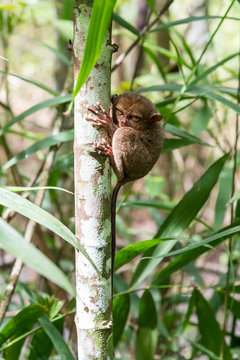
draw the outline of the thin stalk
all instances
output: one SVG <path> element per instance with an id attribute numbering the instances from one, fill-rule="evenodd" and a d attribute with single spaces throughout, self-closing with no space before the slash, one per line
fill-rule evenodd
<path id="1" fill-rule="evenodd" d="M 234 243 L 233 244 L 234 239 L 230 237 L 228 247 L 228 268 L 226 280 L 226 289 L 224 299 L 224 309 L 223 332 L 225 335 L 228 316 L 228 312 L 227 311 L 229 303 L 229 294 L 234 288 L 234 283 L 232 288 L 230 285 L 231 272 L 234 271 L 232 264 L 232 258 Z M 233 169 L 232 182 L 231 199 L 235 192 L 235 181 L 237 169 L 238 142 L 239 138 L 239 116 L 240 115 L 236 114 L 235 125 L 235 138 L 233 150 Z M 238 80 L 238 105 L 240 102 L 240 55 L 239 57 Z M 231 202 L 231 223 L 233 223 L 235 217 L 234 204 L 235 203 Z M 236 319 L 234 316 L 232 325 L 231 336 L 233 337 L 235 329 Z M 224 346 L 224 339 L 223 339 L 220 356 L 223 360 Z"/>

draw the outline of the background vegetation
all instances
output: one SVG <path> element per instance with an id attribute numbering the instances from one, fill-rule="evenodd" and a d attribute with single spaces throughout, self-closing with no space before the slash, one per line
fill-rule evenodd
<path id="1" fill-rule="evenodd" d="M 239 35 L 239 1 L 165 1 L 136 1 L 118 0 L 113 14 L 113 41 L 119 45 L 119 50 L 113 57 L 112 93 L 129 90 L 142 93 L 151 99 L 164 117 L 166 138 L 163 153 L 151 174 L 125 187 L 119 197 L 117 222 L 118 248 L 115 266 L 114 331 L 115 359 L 240 359 L 239 246 L 240 219 L 239 193 L 239 154 L 238 145 L 240 104 Z M 1 206 L 0 235 L 1 296 L 0 315 L 2 322 L 0 337 L 0 349 L 3 359 L 76 359 L 76 337 L 74 323 L 74 252 L 76 241 L 72 233 L 74 225 L 73 186 L 72 118 L 63 117 L 73 91 L 71 53 L 67 49 L 68 40 L 72 38 L 72 1 L 31 0 L 25 1 L 4 1 L 0 6 L 1 51 L 0 64 L 0 167 L 0 202 Z M 6 314 L 3 305 L 8 305 Z"/>

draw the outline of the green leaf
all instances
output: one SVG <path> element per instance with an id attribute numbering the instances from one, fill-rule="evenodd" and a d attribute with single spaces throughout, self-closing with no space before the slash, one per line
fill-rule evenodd
<path id="1" fill-rule="evenodd" d="M 221 360 L 223 359 L 218 356 L 216 356 L 213 352 L 209 350 L 204 346 L 200 344 L 199 343 L 199 342 L 191 340 L 191 339 L 185 337 L 186 341 L 188 341 L 188 342 L 202 352 L 201 353 L 201 354 L 205 354 L 209 356 L 209 359 L 214 360 Z"/>
<path id="2" fill-rule="evenodd" d="M 4 186 L 3 188 L 7 190 L 15 192 L 30 191 L 37 191 L 41 189 L 50 190 L 56 190 L 65 192 L 69 194 L 74 195 L 74 193 L 63 188 L 58 187 L 54 186 L 45 186 L 27 187 L 22 186 L 24 187 L 18 186 L 20 187 L 14 186 Z"/>
<path id="3" fill-rule="evenodd" d="M 202 176 L 184 196 L 161 225 L 155 237 L 155 238 L 164 237 L 171 237 L 180 235 L 189 225 L 202 207 L 208 199 L 211 191 L 218 179 L 218 177 L 224 165 L 228 158 L 228 154 L 213 163 Z M 149 250 L 145 253 L 145 257 L 160 257 L 160 258 L 155 258 L 148 260 L 144 260 L 140 262 L 134 274 L 131 282 L 131 286 L 135 285 L 147 277 L 152 271 L 161 261 L 161 256 L 167 255 L 176 242 L 173 241 L 160 244 L 153 249 Z"/>
<path id="4" fill-rule="evenodd" d="M 96 266 L 91 259 L 85 250 L 80 244 L 79 240 L 75 236 L 67 227 L 56 218 L 49 213 L 27 200 L 20 196 L 16 194 L 10 192 L 0 187 L 0 204 L 10 208 L 44 226 L 58 235 L 69 243 L 82 253 L 89 261 L 100 276 L 99 272 Z"/>
<path id="5" fill-rule="evenodd" d="M 213 87 L 205 86 L 190 86 L 183 91 L 182 90 L 182 85 L 176 84 L 165 84 L 163 85 L 155 85 L 147 88 L 143 88 L 138 91 L 140 93 L 145 92 L 164 91 L 177 92 L 181 92 L 181 96 L 184 94 L 194 94 L 199 96 L 200 97 L 204 97 L 208 99 L 214 100 L 219 102 L 234 110 L 237 114 L 240 114 L 240 105 L 234 103 L 222 96 L 213 91 Z"/>
<path id="6" fill-rule="evenodd" d="M 133 201 L 129 201 L 123 202 L 121 206 L 126 206 L 133 207 L 140 206 L 147 207 L 151 207 L 168 211 L 170 211 L 174 208 L 175 204 L 174 203 L 157 201 L 155 200 L 137 200 Z"/>
<path id="7" fill-rule="evenodd" d="M 211 249 L 212 248 L 204 247 L 206 246 L 202 246 L 193 249 L 184 253 L 180 255 L 175 259 L 171 261 L 168 265 L 158 272 L 156 273 L 152 282 L 153 285 L 161 285 L 162 282 L 171 275 L 178 270 L 181 269 L 188 264 L 198 258 L 203 254 Z M 211 247 L 215 247 L 224 241 L 225 237 L 218 237 L 218 235 L 215 241 L 214 239 L 211 243 Z M 222 228 L 221 234 L 227 230 L 233 229 L 237 229 L 239 222 L 237 222 L 227 227 L 223 229 Z M 226 236 L 229 236 L 228 232 Z M 213 236 L 217 235 L 218 234 L 214 234 Z"/>
<path id="8" fill-rule="evenodd" d="M 174 21 L 163 24 L 162 24 L 151 30 L 149 31 L 152 32 L 153 32 L 161 30 L 165 28 L 167 28 L 175 26 L 189 23 L 203 20 L 222 19 L 222 16 L 194 16 Z M 240 21 L 240 19 L 236 17 L 226 17 L 226 19 L 237 21 Z"/>
<path id="9" fill-rule="evenodd" d="M 216 201 L 215 210 L 214 225 L 214 229 L 217 230 L 222 226 L 227 208 L 227 206 L 231 196 L 232 184 L 233 169 L 229 167 L 225 167 L 222 171 L 219 178 L 219 187 L 218 196 Z"/>
<path id="10" fill-rule="evenodd" d="M 34 85 L 51 94 L 51 95 L 58 96 L 59 94 L 55 91 L 49 88 L 45 85 L 35 80 L 32 80 L 22 76 L 15 74 L 10 73 L 3 71 L 0 70 L 0 73 L 6 75 L 18 78 L 28 83 L 30 83 Z"/>
<path id="11" fill-rule="evenodd" d="M 36 105 L 25 111 L 19 115 L 15 117 L 2 128 L 0 130 L 0 136 L 4 134 L 12 125 L 22 120 L 28 116 L 44 108 L 51 107 L 49 106 L 54 106 L 68 102 L 71 100 L 72 96 L 73 95 L 69 94 L 67 95 L 61 96 L 57 96 L 51 99 L 49 99 L 39 103 Z"/>
<path id="12" fill-rule="evenodd" d="M 240 55 L 239 54 L 238 52 L 237 52 L 225 58 L 217 63 L 213 66 L 204 71 L 195 78 L 189 85 L 190 86 L 194 85 L 195 84 L 201 80 L 205 79 L 208 75 L 214 71 L 219 67 L 228 61 L 229 61 L 235 57 Z"/>
<path id="13" fill-rule="evenodd" d="M 172 134 L 173 135 L 180 137 L 186 140 L 189 140 L 189 142 L 196 143 L 198 143 L 202 145 L 209 146 L 210 146 L 209 144 L 203 141 L 199 138 L 183 130 L 182 130 L 176 126 L 171 124 L 167 123 L 165 127 L 165 131 L 166 131 Z"/>
<path id="14" fill-rule="evenodd" d="M 130 298 L 129 294 L 123 294 L 125 295 L 117 296 L 113 301 L 113 341 L 114 347 L 116 347 L 121 338 L 128 317 L 130 306 Z"/>
<path id="15" fill-rule="evenodd" d="M 101 0 L 94 0 L 93 6 L 89 28 L 82 62 L 80 70 L 78 76 L 73 94 L 73 100 L 77 94 L 84 83 L 87 79 L 92 69 L 96 63 L 99 57 L 104 40 L 111 18 L 113 10 L 116 0 L 105 0 L 104 2 Z"/>
<path id="16" fill-rule="evenodd" d="M 16 164 L 20 160 L 28 158 L 31 155 L 39 151 L 48 147 L 53 146 L 60 143 L 67 142 L 73 140 L 74 134 L 74 130 L 72 129 L 73 130 L 69 130 L 61 132 L 55 135 L 52 135 L 38 141 L 29 147 L 12 158 L 3 166 L 3 170 L 5 170 Z"/>
<path id="17" fill-rule="evenodd" d="M 6 341 L 12 337 L 16 338 L 27 331 L 32 328 L 32 327 L 38 319 L 38 318 L 42 316 L 47 312 L 47 308 L 40 304 L 31 304 L 23 309 L 8 322 L 1 331 L 0 334 L 0 345 L 1 345 Z"/>
<path id="18" fill-rule="evenodd" d="M 224 345 L 224 349 L 223 360 L 231 360 L 232 358 L 230 354 L 229 347 L 226 345 L 223 334 L 217 321 L 216 320 L 215 315 L 212 309 L 209 304 L 199 291 L 195 289 L 196 308 L 198 319 L 198 323 L 199 329 L 202 339 L 202 344 L 216 355 L 220 355 L 221 351 L 222 344 Z"/>
<path id="19" fill-rule="evenodd" d="M 240 105 L 233 102 L 218 94 L 211 90 L 214 87 L 210 88 L 207 86 L 203 86 L 199 87 L 195 86 L 192 86 L 187 88 L 186 93 L 190 93 L 195 94 L 202 97 L 216 101 L 217 101 L 230 108 L 236 112 L 238 114 L 240 114 Z"/>
<path id="20" fill-rule="evenodd" d="M 49 259 L 42 253 L 32 244 L 28 242 L 14 229 L 10 225 L 6 223 L 0 218 L 0 248 L 1 248 L 19 258 L 27 265 L 35 270 L 40 274 L 44 276 L 58 285 L 74 296 L 75 292 L 71 284 L 65 274 Z"/>
<path id="21" fill-rule="evenodd" d="M 194 142 L 187 139 L 172 139 L 166 138 L 164 141 L 164 145 L 162 151 L 162 153 L 166 153 L 174 150 L 175 149 L 193 144 Z"/>
<path id="22" fill-rule="evenodd" d="M 124 28 L 128 30 L 134 34 L 138 36 L 140 35 L 139 31 L 133 26 L 119 15 L 117 13 L 113 12 L 113 20 L 118 24 Z"/>
<path id="23" fill-rule="evenodd" d="M 139 308 L 139 318 L 138 322 L 139 326 L 137 333 L 136 340 L 136 360 L 152 360 L 156 350 L 157 342 L 157 314 L 154 302 L 151 293 L 146 289 L 140 301 Z"/>
<path id="24" fill-rule="evenodd" d="M 44 316 L 39 319 L 39 322 L 42 326 L 44 330 L 51 340 L 54 347 L 57 352 L 62 360 L 74 360 L 74 358 L 68 346 L 61 335 L 56 327 L 50 322 L 46 316 Z"/>
<path id="25" fill-rule="evenodd" d="M 157 315 L 154 301 L 153 300 L 152 296 L 149 290 L 145 290 L 141 298 L 139 308 L 139 318 L 138 323 L 140 327 L 144 327 L 153 330 L 157 327 Z"/>
<path id="26" fill-rule="evenodd" d="M 138 360 L 153 360 L 157 345 L 157 337 L 158 339 L 157 329 L 153 330 L 151 330 L 147 328 L 140 327 L 137 332 L 136 341 L 136 355 L 135 359 Z"/>
<path id="27" fill-rule="evenodd" d="M 143 253 L 148 250 L 162 242 L 173 239 L 171 238 L 164 238 L 162 239 L 158 239 L 148 240 L 137 242 L 128 246 L 125 247 L 117 252 L 115 257 L 114 266 L 114 271 L 116 271 L 125 264 L 129 262 L 134 258 L 140 254 Z"/>

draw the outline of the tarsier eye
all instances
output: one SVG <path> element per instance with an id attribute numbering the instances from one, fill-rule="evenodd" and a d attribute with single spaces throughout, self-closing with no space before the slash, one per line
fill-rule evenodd
<path id="1" fill-rule="evenodd" d="M 117 109 L 116 110 L 116 114 L 121 115 L 123 115 L 123 112 L 121 110 Z"/>
<path id="2" fill-rule="evenodd" d="M 131 116 L 131 119 L 136 122 L 140 120 L 141 120 L 141 118 L 137 116 Z"/>

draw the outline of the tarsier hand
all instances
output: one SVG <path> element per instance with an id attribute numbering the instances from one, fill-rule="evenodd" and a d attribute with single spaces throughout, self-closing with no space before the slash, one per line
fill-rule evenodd
<path id="1" fill-rule="evenodd" d="M 97 116 L 97 119 L 90 117 L 85 118 L 90 121 L 93 126 L 100 126 L 104 127 L 107 131 L 111 139 L 117 127 L 116 126 L 113 122 L 112 116 L 111 111 L 112 113 L 112 108 L 109 116 L 109 114 L 108 114 L 102 106 L 100 102 L 99 101 L 96 108 L 94 107 L 89 106 L 88 109 L 90 111 Z"/>

